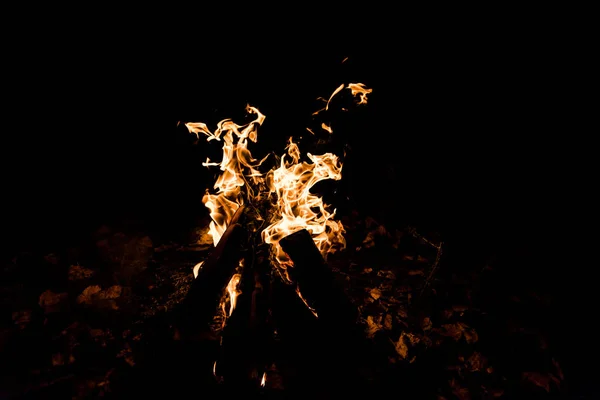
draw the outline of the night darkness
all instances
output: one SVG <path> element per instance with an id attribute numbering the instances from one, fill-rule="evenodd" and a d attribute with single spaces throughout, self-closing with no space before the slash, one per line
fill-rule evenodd
<path id="1" fill-rule="evenodd" d="M 411 226 L 438 233 L 447 244 L 448 268 L 469 268 L 494 259 L 513 260 L 507 271 L 553 295 L 566 297 L 556 305 L 554 326 L 563 327 L 557 337 L 573 340 L 577 337 L 569 327 L 584 318 L 583 297 L 566 293 L 564 286 L 579 285 L 579 278 L 565 275 L 554 266 L 574 257 L 564 230 L 565 215 L 546 211 L 557 206 L 553 197 L 558 189 L 555 179 L 561 167 L 555 157 L 552 131 L 560 130 L 565 122 L 554 109 L 559 84 L 548 85 L 556 73 L 556 54 L 537 32 L 475 34 L 470 33 L 451 35 L 411 35 L 382 45 L 330 41 L 320 44 L 244 44 L 222 47 L 199 43 L 197 52 L 137 52 L 96 43 L 84 50 L 59 49 L 11 82 L 12 99 L 2 150 L 5 207 L 3 257 L 8 259 L 18 252 L 77 245 L 102 225 L 130 226 L 168 236 L 191 227 L 208 214 L 201 202 L 205 189 L 213 184 L 215 174 L 200 164 L 211 152 L 218 161 L 218 147 L 195 138 L 182 124 L 186 122 L 206 122 L 211 129 L 223 118 L 244 122 L 246 103 L 256 107 L 267 116 L 256 143 L 256 154 L 282 153 L 288 136 L 301 137 L 301 150 L 345 152 L 343 180 L 327 188 L 330 201 L 342 216 L 356 210 L 392 227 Z M 318 108 L 317 97 L 328 97 L 339 85 L 358 81 L 373 89 L 367 105 L 355 106 L 349 112 L 330 115 L 335 136 L 324 148 L 318 148 L 305 128 L 313 123 L 310 114 Z M 581 361 L 561 343 L 564 363 Z"/>
<path id="2" fill-rule="evenodd" d="M 552 73 L 546 66 L 552 56 L 533 42 L 493 36 L 479 38 L 457 37 L 423 43 L 401 42 L 396 50 L 331 45 L 278 47 L 271 44 L 257 50 L 249 45 L 203 52 L 187 59 L 183 54 L 164 60 L 176 64 L 161 74 L 158 55 L 110 54 L 110 49 L 95 49 L 74 54 L 66 48 L 48 68 L 39 68 L 21 78 L 4 158 L 9 181 L 11 209 L 22 210 L 9 215 L 10 236 L 43 241 L 72 233 L 71 227 L 91 228 L 105 219 L 131 218 L 169 222 L 186 220 L 188 212 L 197 211 L 201 195 L 213 177 L 201 164 L 212 147 L 203 142 L 196 145 L 182 123 L 201 121 L 213 126 L 224 117 L 243 121 L 245 104 L 256 105 L 267 117 L 258 145 L 262 154 L 271 151 L 281 154 L 288 136 L 308 136 L 305 128 L 312 123 L 310 114 L 319 106 L 316 97 L 327 97 L 341 83 L 361 82 L 374 89 L 368 106 L 330 117 L 342 128 L 331 149 L 339 154 L 346 149 L 345 183 L 360 207 L 370 207 L 365 198 L 378 195 L 384 185 L 387 199 L 395 197 L 399 202 L 382 212 L 401 222 L 420 223 L 451 232 L 482 230 L 481 240 L 496 240 L 510 231 L 517 241 L 529 241 L 529 233 L 545 216 L 538 205 L 551 192 L 552 160 L 548 150 L 547 126 L 556 128 L 560 122 L 548 104 L 553 95 L 546 83 Z"/>

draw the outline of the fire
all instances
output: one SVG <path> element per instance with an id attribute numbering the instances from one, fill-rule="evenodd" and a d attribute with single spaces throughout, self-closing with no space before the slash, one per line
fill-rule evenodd
<path id="1" fill-rule="evenodd" d="M 286 161 L 285 154 L 281 159 L 280 167 L 272 171 L 270 190 L 276 197 L 275 211 L 272 215 L 271 224 L 263 230 L 262 235 L 264 242 L 272 245 L 272 253 L 279 266 L 287 272 L 287 268 L 293 264 L 285 252 L 280 248 L 279 241 L 286 236 L 302 229 L 308 230 L 323 256 L 332 251 L 345 247 L 345 240 L 343 236 L 345 231 L 341 222 L 334 220 L 335 210 L 329 213 L 327 205 L 323 203 L 323 199 L 309 191 L 317 183 L 325 179 L 341 180 L 341 171 L 342 165 L 337 156 L 331 153 L 318 156 L 308 153 L 307 156 L 313 163 L 300 162 L 300 150 L 290 137 L 287 149 L 290 162 Z M 285 277 L 289 282 L 289 277 L 286 272 Z"/>
<path id="2" fill-rule="evenodd" d="M 359 100 L 357 104 L 367 104 L 367 95 L 372 93 L 372 89 L 368 88 L 362 83 L 350 83 L 346 88 L 343 84 L 338 87 L 334 91 L 327 100 L 320 98 L 319 99 L 325 102 L 325 107 L 316 111 L 312 114 L 313 116 L 318 114 L 329 109 L 329 106 L 334 96 L 335 96 L 345 88 L 349 89 L 354 97 L 359 96 Z"/>
<path id="3" fill-rule="evenodd" d="M 265 387 L 266 383 L 266 372 L 264 372 L 261 379 L 261 384 L 260 382 L 261 387 Z"/>
<path id="4" fill-rule="evenodd" d="M 347 86 L 351 91 L 352 95 L 357 96 L 357 94 L 360 98 L 360 102 L 359 100 L 358 104 L 366 104 L 367 102 L 367 95 L 371 93 L 373 89 L 370 89 L 366 88 L 364 84 L 360 83 L 351 83 Z"/>
<path id="5" fill-rule="evenodd" d="M 321 128 L 331 134 L 333 133 L 333 131 L 331 127 L 324 123 L 322 123 L 321 127 L 323 127 Z"/>
<path id="6" fill-rule="evenodd" d="M 199 271 L 204 263 L 204 261 L 199 262 L 201 263 L 196 264 L 193 268 L 193 272 L 194 278 L 197 278 Z"/>
<path id="7" fill-rule="evenodd" d="M 296 292 L 299 297 L 312 314 L 317 318 L 318 318 L 318 314 L 314 308 L 310 306 L 306 300 L 302 295 L 298 287 L 296 288 Z"/>
<path id="8" fill-rule="evenodd" d="M 209 231 L 213 239 L 214 247 L 218 243 L 234 213 L 245 202 L 244 195 L 253 196 L 252 186 L 246 184 L 251 180 L 255 185 L 260 183 L 262 174 L 256 169 L 264 160 L 256 161 L 248 149 L 248 139 L 256 143 L 258 127 L 265 121 L 265 116 L 257 109 L 248 105 L 246 111 L 251 114 L 256 114 L 256 119 L 244 125 L 238 125 L 227 119 L 220 121 L 215 131 L 211 132 L 205 123 L 185 123 L 188 130 L 199 138 L 201 133 L 205 135 L 207 141 L 223 139 L 223 157 L 220 163 L 211 162 L 207 159 L 203 165 L 208 167 L 218 165 L 223 172 L 218 178 L 214 185 L 217 190 L 216 194 L 206 193 L 202 201 L 210 211 L 211 221 Z M 246 185 L 247 192 L 243 193 L 241 188 Z"/>
<path id="9" fill-rule="evenodd" d="M 238 287 L 241 279 L 241 274 L 234 274 L 231 279 L 227 287 L 227 291 L 229 295 L 229 301 L 230 305 L 228 315 L 230 317 L 237 304 L 237 299 L 241 292 Z"/>
<path id="10" fill-rule="evenodd" d="M 287 269 L 294 265 L 278 243 L 282 238 L 304 228 L 310 232 L 316 245 L 323 256 L 345 247 L 344 226 L 335 219 L 336 210 L 331 211 L 330 206 L 324 203 L 321 197 L 310 192 L 314 185 L 323 180 L 330 179 L 337 180 L 341 179 L 342 164 L 337 155 L 330 153 L 320 155 L 306 154 L 307 160 L 301 161 L 301 151 L 291 137 L 286 148 L 287 152 L 281 156 L 279 163 L 266 173 L 259 172 L 259 168 L 269 156 L 259 160 L 253 158 L 248 147 L 249 141 L 257 142 L 257 131 L 266 118 L 257 108 L 248 105 L 245 110 L 256 117 L 247 124 L 239 125 L 228 119 L 218 122 L 216 129 L 212 132 L 205 123 L 185 123 L 186 128 L 198 138 L 203 134 L 207 141 L 223 141 L 223 156 L 221 162 L 214 162 L 208 159 L 202 164 L 207 167 L 219 167 L 222 172 L 214 184 L 215 193 L 207 191 L 202 201 L 210 212 L 211 220 L 209 231 L 216 247 L 235 211 L 243 204 L 250 203 L 263 211 L 261 218 L 269 223 L 261 232 L 262 241 L 271 245 L 271 253 L 275 266 L 285 280 L 291 282 Z M 351 83 L 337 87 L 328 99 L 322 99 L 326 106 L 312 115 L 328 110 L 334 97 L 344 89 L 349 89 L 352 95 L 359 98 L 357 104 L 365 104 L 372 90 L 361 83 Z M 226 289 L 229 296 L 229 316 L 235 307 L 241 275 L 235 273 Z M 330 125 L 322 123 L 321 128 L 332 134 L 333 130 Z M 194 269 L 195 277 L 202 265 L 198 264 Z M 314 130 L 306 129 L 314 135 Z"/>
<path id="11" fill-rule="evenodd" d="M 244 266 L 244 261 L 245 260 L 241 259 L 235 272 L 232 276 L 221 299 L 220 306 L 223 314 L 223 326 L 225 325 L 227 318 L 231 316 L 237 304 L 237 300 L 239 296 L 242 292 L 240 289 L 240 285 L 242 276 L 241 272 Z M 230 305 L 227 309 L 227 302 Z"/>

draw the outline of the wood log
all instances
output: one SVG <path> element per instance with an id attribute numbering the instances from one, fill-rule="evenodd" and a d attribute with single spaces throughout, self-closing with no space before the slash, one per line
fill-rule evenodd
<path id="1" fill-rule="evenodd" d="M 198 272 L 197 277 L 193 282 L 186 297 L 179 310 L 178 325 L 181 335 L 194 335 L 207 328 L 215 314 L 225 289 L 236 269 L 242 254 L 241 244 L 247 235 L 242 225 L 242 217 L 245 206 L 241 205 L 237 210 L 220 240 Z"/>
<path id="2" fill-rule="evenodd" d="M 317 386 L 328 385 L 335 390 L 337 395 L 354 395 L 365 390 L 368 384 L 360 369 L 371 362 L 362 327 L 358 323 L 358 310 L 349 299 L 341 286 L 336 283 L 334 274 L 321 255 L 308 230 L 301 230 L 283 238 L 280 242 L 283 249 L 289 256 L 294 264 L 291 274 L 292 279 L 296 281 L 300 292 L 306 301 L 318 314 L 316 332 L 311 335 L 304 334 L 300 341 L 309 340 L 303 348 L 304 355 L 295 355 L 304 357 L 304 365 L 297 370 L 298 375 L 288 384 L 299 390 L 308 389 L 306 381 L 320 382 Z"/>
<path id="3" fill-rule="evenodd" d="M 268 326 L 269 306 L 265 288 L 269 281 L 270 263 L 262 256 L 255 262 L 255 254 L 247 254 L 240 284 L 241 292 L 238 297 L 237 305 L 232 314 L 228 319 L 222 333 L 222 343 L 219 369 L 225 384 L 242 388 L 258 388 L 260 384 L 260 379 L 269 364 L 271 354 L 272 328 Z"/>
<path id="4" fill-rule="evenodd" d="M 310 234 L 307 230 L 303 229 L 283 238 L 280 242 L 282 248 L 289 256 L 294 264 L 293 270 L 290 271 L 293 279 L 297 282 L 300 293 L 310 306 L 315 309 L 321 322 L 331 327 L 343 330 L 355 327 L 358 316 L 358 311 L 351 302 L 340 286 L 336 284 L 333 273 L 321 255 Z"/>

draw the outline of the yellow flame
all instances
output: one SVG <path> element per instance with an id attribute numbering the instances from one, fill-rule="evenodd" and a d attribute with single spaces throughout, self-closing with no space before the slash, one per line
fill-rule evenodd
<path id="1" fill-rule="evenodd" d="M 351 90 L 351 94 L 356 97 L 359 96 L 359 100 L 358 104 L 367 104 L 367 95 L 371 93 L 372 89 L 367 88 L 363 83 L 350 83 L 345 88 L 343 84 L 336 88 L 327 100 L 321 97 L 317 99 L 326 102 L 325 107 L 324 107 L 312 113 L 313 116 L 328 110 L 332 99 L 337 94 L 342 90 L 346 88 Z"/>
<path id="2" fill-rule="evenodd" d="M 324 123 L 322 123 L 321 127 L 326 131 L 331 134 L 333 133 L 333 132 L 332 128 Z"/>
<path id="3" fill-rule="evenodd" d="M 302 295 L 298 287 L 296 289 L 296 293 L 306 306 L 316 318 L 318 318 L 318 314 L 314 308 L 310 306 L 306 300 Z"/>
<path id="4" fill-rule="evenodd" d="M 266 372 L 264 372 L 262 376 L 261 383 L 260 382 L 261 387 L 265 387 L 266 381 Z"/>
<path id="5" fill-rule="evenodd" d="M 237 299 L 241 292 L 238 287 L 241 279 L 241 274 L 234 274 L 231 279 L 227 287 L 227 291 L 229 295 L 229 310 L 227 315 L 230 317 L 237 304 Z"/>
<path id="6" fill-rule="evenodd" d="M 257 108 L 248 105 L 245 111 L 256 116 L 253 121 L 240 126 L 227 119 L 218 122 L 216 129 L 212 132 L 206 124 L 200 122 L 184 124 L 199 139 L 201 134 L 209 141 L 223 141 L 222 161 L 214 162 L 207 158 L 203 165 L 207 167 L 219 167 L 221 172 L 214 185 L 215 193 L 207 191 L 202 200 L 210 212 L 211 220 L 209 231 L 216 247 L 233 215 L 241 205 L 248 203 L 264 204 L 263 200 L 269 200 L 266 215 L 261 215 L 270 225 L 260 233 L 264 242 L 271 244 L 271 250 L 277 269 L 286 280 L 291 281 L 287 271 L 293 264 L 278 243 L 284 237 L 302 229 L 308 230 L 324 258 L 328 253 L 345 248 L 344 228 L 341 222 L 335 220 L 335 209 L 331 211 L 329 205 L 323 203 L 323 199 L 310 191 L 315 184 L 326 179 L 340 180 L 342 165 L 337 155 L 330 153 L 320 155 L 306 154 L 307 161 L 301 161 L 301 151 L 291 137 L 286 148 L 287 154 L 282 155 L 279 164 L 264 175 L 257 169 L 267 159 L 255 160 L 248 148 L 248 141 L 256 142 L 258 129 L 266 118 Z M 354 96 L 359 98 L 358 104 L 365 104 L 372 90 L 360 82 L 338 86 L 325 102 L 325 107 L 312 115 L 329 109 L 332 99 L 344 89 L 349 89 Z M 226 292 L 229 296 L 229 316 L 233 312 L 239 293 L 238 287 L 241 275 L 237 273 L 231 278 Z M 332 128 L 324 123 L 320 126 L 331 134 Z M 200 263 L 193 268 L 195 277 L 201 267 Z M 307 127 L 311 135 L 316 133 Z M 225 300 L 222 304 L 225 315 Z"/>
<path id="7" fill-rule="evenodd" d="M 345 231 L 341 222 L 334 220 L 335 210 L 331 213 L 323 202 L 322 198 L 309 191 L 317 183 L 326 179 L 341 180 L 341 163 L 336 155 L 329 153 L 318 156 L 308 153 L 307 156 L 312 163 L 304 162 L 299 162 L 300 151 L 297 145 L 290 139 L 287 147 L 288 155 L 292 159 L 287 163 L 285 155 L 281 158 L 280 167 L 271 171 L 270 190 L 276 197 L 275 211 L 272 215 L 271 224 L 263 230 L 262 235 L 264 242 L 273 245 L 273 253 L 280 267 L 285 269 L 293 264 L 285 252 L 280 248 L 279 241 L 286 236 L 302 229 L 309 230 L 319 250 L 325 257 L 327 253 L 345 248 L 345 240 L 343 236 Z M 285 273 L 285 277 L 289 280 L 289 276 Z"/>
<path id="8" fill-rule="evenodd" d="M 342 90 L 344 89 L 344 85 L 342 83 L 331 95 L 327 102 L 325 109 L 326 110 L 328 110 L 329 106 L 330 103 L 332 98 L 338 93 Z"/>
<path id="9" fill-rule="evenodd" d="M 194 278 L 197 278 L 199 271 L 204 263 L 204 261 L 199 262 L 201 263 L 196 264 L 193 268 L 193 272 Z"/>
<path id="10" fill-rule="evenodd" d="M 256 143 L 258 127 L 264 122 L 265 117 L 257 108 L 247 105 L 246 110 L 249 114 L 256 114 L 256 119 L 244 125 L 238 125 L 227 119 L 218 122 L 216 130 L 212 133 L 205 123 L 185 123 L 188 130 L 199 138 L 200 133 L 205 134 L 207 141 L 216 140 L 223 140 L 223 156 L 220 163 L 211 162 L 208 158 L 203 166 L 219 166 L 222 173 L 217 179 L 213 187 L 217 190 L 216 194 L 206 193 L 202 200 L 206 207 L 210 210 L 211 222 L 209 228 L 209 232 L 213 239 L 214 247 L 218 243 L 234 213 L 245 201 L 244 196 L 253 195 L 251 186 L 246 184 L 250 178 L 256 185 L 262 174 L 256 169 L 264 160 L 256 161 L 248 149 L 248 139 Z M 248 187 L 244 194 L 240 188 L 244 186 Z"/>
<path id="11" fill-rule="evenodd" d="M 367 102 L 367 95 L 371 93 L 373 89 L 366 88 L 364 84 L 360 83 L 351 83 L 347 86 L 351 91 L 352 95 L 356 96 L 358 95 L 360 100 L 357 104 L 366 104 Z"/>

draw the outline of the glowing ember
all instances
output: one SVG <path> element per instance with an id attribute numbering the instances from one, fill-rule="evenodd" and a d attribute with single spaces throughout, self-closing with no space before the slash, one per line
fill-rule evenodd
<path id="1" fill-rule="evenodd" d="M 299 297 L 303 302 L 306 306 L 317 319 L 318 317 L 318 315 L 315 309 L 310 306 L 306 300 L 305 300 L 300 291 L 298 287 L 296 290 L 296 292 Z"/>

